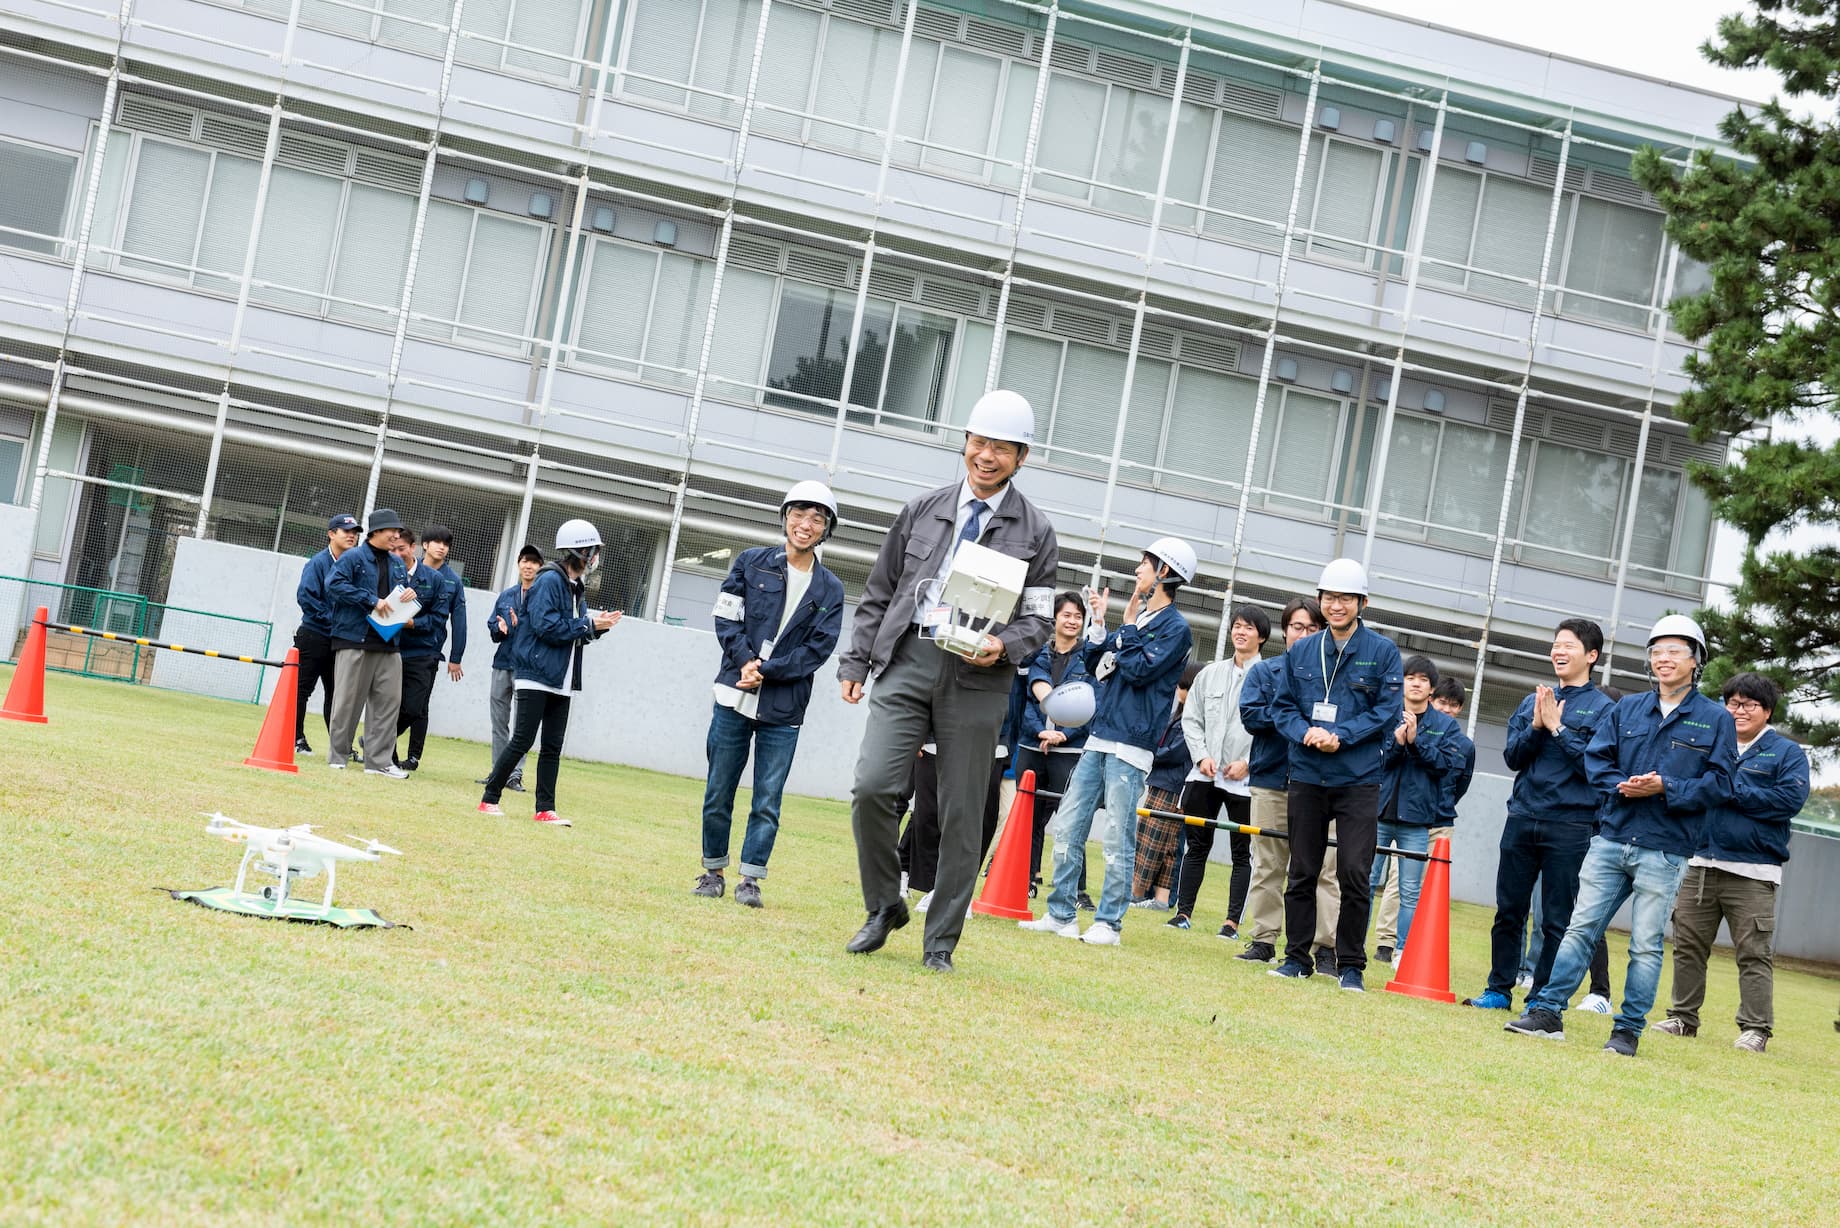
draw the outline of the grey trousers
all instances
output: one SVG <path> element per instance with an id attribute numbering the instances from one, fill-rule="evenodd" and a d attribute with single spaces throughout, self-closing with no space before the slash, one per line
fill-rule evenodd
<path id="1" fill-rule="evenodd" d="M 402 662 L 396 652 L 373 652 L 352 648 L 340 648 L 335 655 L 334 698 L 329 764 L 344 764 L 343 749 L 349 746 L 361 713 L 364 718 L 363 764 L 367 769 L 380 771 L 390 767 L 395 747 L 402 686 Z"/>
<path id="2" fill-rule="evenodd" d="M 961 934 L 979 866 L 983 818 L 992 762 L 1008 704 L 1008 688 L 982 692 L 961 687 L 955 678 L 955 657 L 909 633 L 898 642 L 892 659 L 869 691 L 867 724 L 855 772 L 852 819 L 865 907 L 872 913 L 900 900 L 899 822 L 906 805 L 915 756 L 924 742 L 935 741 L 940 837 L 934 897 L 926 917 L 924 952 L 952 952 Z"/>
<path id="3" fill-rule="evenodd" d="M 496 764 L 509 741 L 515 695 L 515 671 L 494 669 L 491 676 L 489 697 L 492 733 L 492 764 Z M 524 764 L 521 760 L 514 769 L 514 773 L 521 773 Z"/>
<path id="4" fill-rule="evenodd" d="M 1697 1028 L 1705 995 L 1708 959 L 1722 919 L 1730 929 L 1739 976 L 1740 1006 L 1735 1020 L 1740 1030 L 1756 1030 L 1770 1036 L 1773 1031 L 1773 946 L 1777 885 L 1709 867 L 1689 867 L 1674 903 L 1673 1003 L 1667 1014 Z"/>
<path id="5" fill-rule="evenodd" d="M 1253 870 L 1239 935 L 1249 941 L 1276 943 L 1284 922 L 1283 895 L 1286 886 L 1289 861 L 1289 841 L 1267 837 L 1252 838 Z M 1317 890 L 1317 930 L 1314 946 L 1333 948 L 1341 894 L 1336 875 L 1336 848 L 1327 848 Z M 1252 825 L 1271 830 L 1288 830 L 1288 792 L 1252 787 Z"/>

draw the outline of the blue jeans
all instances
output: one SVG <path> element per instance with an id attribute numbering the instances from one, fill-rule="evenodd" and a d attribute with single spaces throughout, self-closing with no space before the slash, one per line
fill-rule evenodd
<path id="1" fill-rule="evenodd" d="M 1527 1002 L 1527 1008 L 1562 1012 L 1589 970 L 1594 950 L 1619 906 L 1633 896 L 1630 943 L 1623 1002 L 1613 1026 L 1640 1036 L 1655 998 L 1662 962 L 1663 934 L 1687 865 L 1687 857 L 1593 837 L 1580 870 L 1576 903 L 1545 986 Z"/>
<path id="2" fill-rule="evenodd" d="M 739 867 L 741 875 L 762 880 L 777 836 L 782 793 L 794 756 L 800 732 L 799 726 L 761 725 L 718 703 L 714 707 L 706 745 L 709 768 L 702 817 L 703 867 L 713 870 L 728 866 L 730 835 L 736 791 L 752 745 L 755 760 L 751 803 Z"/>
<path id="3" fill-rule="evenodd" d="M 1047 910 L 1059 921 L 1072 920 L 1077 914 L 1076 901 L 1084 865 L 1083 855 L 1095 811 L 1102 803 L 1112 821 L 1104 847 L 1105 874 L 1095 919 L 1121 931 L 1135 868 L 1136 810 L 1142 797 L 1147 774 L 1111 754 L 1088 750 L 1081 755 L 1069 780 L 1051 829 L 1054 840 L 1054 879 Z"/>
<path id="4" fill-rule="evenodd" d="M 1383 821 L 1377 824 L 1376 845 L 1377 851 L 1370 879 L 1370 897 L 1378 900 L 1384 889 L 1389 860 L 1384 851 L 1390 845 L 1409 852 L 1425 853 L 1429 846 L 1430 827 Z M 1399 906 L 1397 925 L 1397 947 L 1401 952 L 1405 948 L 1419 897 L 1425 863 L 1416 859 L 1398 858 L 1399 868 L 1398 890 Z"/>

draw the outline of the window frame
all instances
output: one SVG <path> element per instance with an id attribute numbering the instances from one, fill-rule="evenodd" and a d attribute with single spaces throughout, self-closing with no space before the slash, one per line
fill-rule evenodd
<path id="1" fill-rule="evenodd" d="M 18 244 L 31 241 L 24 235 L 0 230 L 0 248 L 18 255 L 64 261 L 72 259 L 75 244 L 71 235 L 74 208 L 83 193 L 89 162 L 87 151 L 72 151 L 10 134 L 0 135 L 0 143 L 48 154 L 71 158 L 73 162 L 70 180 L 60 214 L 58 234 L 40 237 L 49 242 L 52 250 L 47 252 L 34 251 Z"/>

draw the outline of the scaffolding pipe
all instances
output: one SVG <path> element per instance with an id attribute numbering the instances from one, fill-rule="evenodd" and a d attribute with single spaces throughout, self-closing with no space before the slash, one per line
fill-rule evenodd
<path id="1" fill-rule="evenodd" d="M 1015 255 L 1020 243 L 1024 216 L 1038 149 L 1054 43 L 1060 10 L 1058 0 L 1052 0 L 1047 9 L 1047 16 L 1040 53 L 1040 66 L 1033 99 L 1011 230 L 1009 253 L 1002 276 L 993 326 L 991 354 L 988 362 L 984 391 L 994 391 L 998 381 L 1004 344 L 1004 333 L 1012 280 L 1016 265 Z"/>

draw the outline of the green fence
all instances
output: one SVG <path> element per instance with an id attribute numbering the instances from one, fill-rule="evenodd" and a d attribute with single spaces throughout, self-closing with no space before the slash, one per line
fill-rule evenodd
<path id="1" fill-rule="evenodd" d="M 49 670 L 255 702 L 261 699 L 266 668 L 241 662 L 169 652 L 132 643 L 132 637 L 162 639 L 216 650 L 225 656 L 268 657 L 273 627 L 269 622 L 154 602 L 141 595 L 92 587 L 44 582 L 13 576 L 0 576 L 0 647 L 6 661 L 16 661 L 37 607 L 46 607 L 51 620 L 115 633 L 129 639 L 107 640 L 52 630 L 47 633 L 47 666 Z"/>

